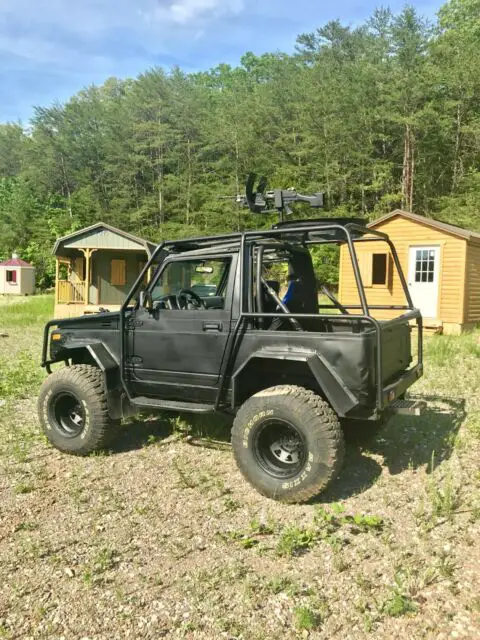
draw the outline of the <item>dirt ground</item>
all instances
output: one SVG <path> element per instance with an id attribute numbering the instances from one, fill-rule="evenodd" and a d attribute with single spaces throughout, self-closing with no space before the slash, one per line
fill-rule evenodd
<path id="1" fill-rule="evenodd" d="M 289 507 L 264 498 L 249 487 L 235 467 L 228 442 L 215 425 L 216 440 L 204 438 L 210 424 L 176 416 L 147 417 L 122 425 L 110 452 L 84 458 L 68 457 L 49 447 L 39 432 L 35 403 L 39 380 L 10 368 L 9 377 L 18 380 L 14 389 L 6 386 L 0 409 L 0 638 L 108 639 L 113 638 L 236 638 L 245 640 L 309 638 L 480 638 L 480 485 L 479 456 L 480 362 L 473 335 L 470 343 L 458 346 L 459 357 L 432 350 L 430 370 L 414 391 L 429 397 L 429 410 L 420 418 L 395 418 L 368 448 L 348 447 L 344 470 L 333 487 L 313 504 Z M 20 353 L 38 359 L 41 327 L 31 331 L 11 328 L 0 343 L 3 365 Z"/>

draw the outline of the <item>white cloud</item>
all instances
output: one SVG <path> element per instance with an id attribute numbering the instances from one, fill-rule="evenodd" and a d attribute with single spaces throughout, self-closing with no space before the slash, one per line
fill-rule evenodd
<path id="1" fill-rule="evenodd" d="M 245 7 L 245 0 L 168 0 L 167 3 L 159 3 L 150 11 L 142 11 L 142 15 L 147 18 L 152 18 L 158 22 L 163 23 L 167 22 L 182 26 L 194 26 L 195 21 L 203 21 L 217 18 L 226 15 L 237 15 L 242 12 Z"/>

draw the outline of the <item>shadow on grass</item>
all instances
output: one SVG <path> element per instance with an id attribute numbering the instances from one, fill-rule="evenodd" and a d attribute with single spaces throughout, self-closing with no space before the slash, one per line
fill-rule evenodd
<path id="1" fill-rule="evenodd" d="M 129 419 L 123 424 L 119 428 L 109 449 L 113 454 L 122 453 L 143 448 L 147 446 L 155 444 L 170 438 L 173 433 L 172 424 L 167 414 L 159 414 L 154 416 L 138 416 L 132 419 Z"/>
<path id="2" fill-rule="evenodd" d="M 423 396 L 428 402 L 428 408 L 421 417 L 394 416 L 379 435 L 365 447 L 348 445 L 343 470 L 336 482 L 313 502 L 335 502 L 361 493 L 376 483 L 385 465 L 393 476 L 409 469 L 425 467 L 429 473 L 433 455 L 436 465 L 449 458 L 453 450 L 457 433 L 466 416 L 465 401 L 437 396 Z M 139 449 L 152 445 L 160 446 L 168 444 L 176 437 L 194 446 L 222 450 L 229 449 L 231 418 L 220 415 L 202 415 L 162 413 L 154 416 L 147 416 L 130 420 L 122 426 L 111 448 L 113 454 Z M 382 464 L 369 454 L 383 456 Z"/>
<path id="3" fill-rule="evenodd" d="M 211 415 L 177 414 L 165 412 L 149 416 L 145 415 L 130 419 L 121 426 L 109 450 L 114 454 L 140 449 L 149 446 L 167 444 L 175 438 L 182 440 L 194 446 L 217 449 L 229 449 L 231 420 L 221 415 Z"/>
<path id="4" fill-rule="evenodd" d="M 391 475 L 399 474 L 408 469 L 417 469 L 426 466 L 427 474 L 431 472 L 432 456 L 436 466 L 451 456 L 458 431 L 466 416 L 464 400 L 447 398 L 440 396 L 422 396 L 428 403 L 428 407 L 422 416 L 415 417 L 403 416 L 394 416 L 376 438 L 364 447 L 348 445 L 342 473 L 338 480 L 317 500 L 323 502 L 335 502 L 363 492 L 373 485 L 381 475 L 383 466 L 387 467 Z M 383 457 L 383 465 L 367 454 L 372 453 Z"/>
<path id="5" fill-rule="evenodd" d="M 392 475 L 400 473 L 406 469 L 416 469 L 427 464 L 427 472 L 431 471 L 430 464 L 434 458 L 435 466 L 450 458 L 452 453 L 459 428 L 466 418 L 465 399 L 453 399 L 435 395 L 422 397 L 428 402 L 426 411 L 418 417 L 397 416 L 391 419 L 384 430 L 369 447 L 370 451 L 383 455 L 385 463 Z"/>

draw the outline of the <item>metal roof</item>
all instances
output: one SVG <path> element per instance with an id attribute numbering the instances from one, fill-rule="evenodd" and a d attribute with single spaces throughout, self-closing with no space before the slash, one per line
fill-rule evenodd
<path id="1" fill-rule="evenodd" d="M 56 240 L 53 250 L 53 254 L 56 254 L 61 243 L 67 240 L 71 240 L 78 236 L 90 233 L 91 232 L 95 232 L 101 229 L 107 230 L 111 232 L 143 246 L 144 246 L 149 255 L 158 244 L 144 239 L 114 227 L 113 226 L 103 222 L 99 222 L 95 224 L 78 230 Z"/>
<path id="2" fill-rule="evenodd" d="M 25 261 L 19 258 L 11 258 L 7 260 L 6 261 L 0 262 L 0 266 L 5 267 L 19 267 L 34 268 L 32 265 Z"/>
<path id="3" fill-rule="evenodd" d="M 371 222 L 367 225 L 369 228 L 373 228 L 382 223 L 396 216 L 400 216 L 419 223 L 451 234 L 468 240 L 473 239 L 480 240 L 480 233 L 469 230 L 453 225 L 420 215 L 405 211 L 400 209 L 397 209 Z"/>

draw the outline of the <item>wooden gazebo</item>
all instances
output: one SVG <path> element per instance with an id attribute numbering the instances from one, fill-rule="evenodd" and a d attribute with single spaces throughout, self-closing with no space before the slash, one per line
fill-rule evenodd
<path id="1" fill-rule="evenodd" d="M 155 244 L 102 222 L 97 223 L 56 240 L 53 252 L 56 258 L 55 318 L 68 317 L 97 312 L 100 307 L 108 307 L 111 311 L 119 308 L 125 296 L 154 249 Z"/>

